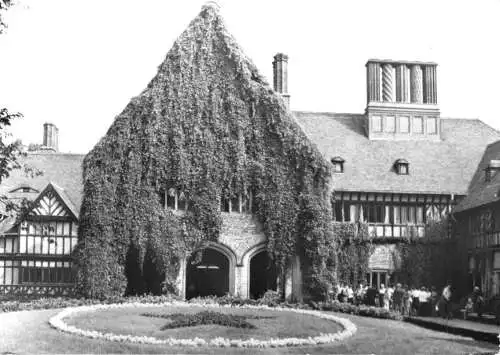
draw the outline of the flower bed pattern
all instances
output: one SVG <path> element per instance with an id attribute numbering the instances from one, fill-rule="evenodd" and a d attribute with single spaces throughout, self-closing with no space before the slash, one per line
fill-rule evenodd
<path id="1" fill-rule="evenodd" d="M 190 307 L 189 303 L 181 302 L 168 302 L 170 303 L 156 304 L 130 303 L 120 304 L 95 305 L 72 308 L 67 308 L 49 320 L 50 325 L 55 328 L 62 331 L 91 338 L 103 339 L 118 342 L 128 342 L 146 344 L 153 344 L 174 346 L 197 347 L 203 346 L 220 347 L 238 347 L 255 348 L 278 347 L 301 346 L 324 344 L 340 341 L 353 335 L 357 330 L 356 326 L 349 320 L 316 311 L 299 309 L 285 308 L 273 308 L 265 306 L 243 306 L 238 308 L 254 309 L 257 310 L 282 311 L 293 312 L 301 314 L 310 315 L 333 321 L 341 325 L 345 329 L 339 332 L 304 338 L 272 338 L 265 340 L 250 339 L 246 340 L 217 337 L 208 341 L 197 337 L 186 339 L 175 338 L 159 339 L 153 337 L 143 336 L 123 335 L 80 329 L 65 323 L 64 318 L 74 314 L 115 308 L 148 307 L 162 307 L 171 305 L 177 307 Z M 228 308 L 236 306 L 230 306 L 214 304 L 205 304 L 206 308 L 224 307 Z"/>
<path id="2" fill-rule="evenodd" d="M 194 314 L 186 314 L 180 313 L 168 314 L 146 313 L 141 314 L 141 316 L 170 319 L 173 321 L 166 324 L 160 329 L 162 330 L 196 326 L 201 325 L 219 325 L 229 327 L 254 329 L 256 327 L 252 324 L 247 322 L 246 319 L 251 318 L 258 319 L 262 317 L 251 317 L 223 314 L 218 312 L 208 311 L 204 311 Z"/>

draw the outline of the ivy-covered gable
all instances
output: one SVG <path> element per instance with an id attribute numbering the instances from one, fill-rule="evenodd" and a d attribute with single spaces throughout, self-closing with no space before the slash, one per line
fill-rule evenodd
<path id="1" fill-rule="evenodd" d="M 332 279 L 335 273 L 325 270 L 325 243 L 332 240 L 329 181 L 330 175 L 329 167 L 317 149 L 306 137 L 286 107 L 281 97 L 272 90 L 226 29 L 218 10 L 212 6 L 206 6 L 176 41 L 147 88 L 118 115 L 107 133 L 84 160 L 84 196 L 81 209 L 79 259 L 79 288 L 86 296 L 96 297 L 123 292 L 140 293 L 154 290 L 158 280 L 171 278 L 176 273 L 177 259 L 205 240 L 217 240 L 221 229 L 220 200 L 253 194 L 258 218 L 263 224 L 270 252 L 281 267 L 285 268 L 289 256 L 299 252 L 308 258 L 308 264 Z M 163 208 L 160 195 L 172 188 L 182 191 L 187 201 L 187 212 L 180 217 Z M 146 267 L 154 269 L 157 275 L 151 279 L 152 272 L 145 272 Z"/>

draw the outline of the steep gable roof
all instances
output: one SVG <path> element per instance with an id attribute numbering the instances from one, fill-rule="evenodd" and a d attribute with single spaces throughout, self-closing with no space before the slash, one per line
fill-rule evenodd
<path id="1" fill-rule="evenodd" d="M 485 170 L 491 160 L 495 160 L 500 159 L 500 140 L 487 146 L 480 162 L 477 166 L 475 173 L 470 184 L 469 193 L 454 210 L 455 212 L 459 212 L 495 202 L 500 200 L 500 173 L 498 172 L 492 177 L 490 181 L 486 181 L 485 176 Z"/>
<path id="2" fill-rule="evenodd" d="M 42 216 L 49 216 L 72 217 L 78 221 L 78 212 L 69 198 L 64 189 L 51 182 L 47 186 L 38 196 L 34 201 L 34 205 L 31 211 L 31 215 Z"/>
<path id="3" fill-rule="evenodd" d="M 29 187 L 38 191 L 43 191 L 51 182 L 57 190 L 58 188 L 58 193 L 66 199 L 76 215 L 79 210 L 81 202 L 83 190 L 82 177 L 82 164 L 84 156 L 75 154 L 47 153 L 29 153 L 23 160 L 28 166 L 40 170 L 43 174 L 40 176 L 27 176 L 22 169 L 13 170 L 10 176 L 2 181 L 0 185 L 0 194 L 15 200 L 19 200 L 23 198 L 30 200 L 35 200 L 40 193 L 34 192 L 29 192 L 15 191 L 20 187 Z"/>
<path id="4" fill-rule="evenodd" d="M 444 194 L 467 194 L 469 184 L 486 145 L 500 138 L 500 133 L 478 120 L 441 118 L 441 141 L 431 141 L 369 140 L 365 133 L 365 116 L 361 114 L 302 112 L 293 112 L 306 134 L 318 147 L 327 161 L 336 156 L 345 158 L 344 173 L 334 174 L 332 181 L 334 190 L 357 191 L 415 193 Z M 406 159 L 410 168 L 410 175 L 398 175 L 393 170 L 393 164 L 398 159 Z"/>

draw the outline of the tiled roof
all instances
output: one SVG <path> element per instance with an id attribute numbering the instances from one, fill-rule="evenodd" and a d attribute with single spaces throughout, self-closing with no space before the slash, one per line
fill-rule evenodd
<path id="1" fill-rule="evenodd" d="M 479 120 L 441 118 L 441 141 L 369 140 L 364 132 L 365 116 L 360 114 L 323 113 L 309 112 L 293 112 L 296 118 L 306 134 L 317 146 L 327 160 L 337 156 L 345 158 L 344 173 L 335 173 L 332 180 L 334 190 L 355 191 L 444 194 L 456 194 L 463 195 L 467 193 L 469 184 L 479 162 L 486 145 L 500 139 L 500 133 Z M 406 159 L 409 163 L 409 175 L 397 175 L 393 168 L 396 159 Z"/>
<path id="2" fill-rule="evenodd" d="M 34 177 L 26 176 L 22 169 L 15 170 L 11 172 L 11 176 L 0 183 L 0 194 L 5 195 L 13 199 L 19 199 L 25 197 L 33 201 L 39 193 L 28 192 L 24 193 L 19 191 L 11 193 L 9 192 L 20 187 L 30 187 L 41 193 L 50 182 L 57 186 L 58 193 L 62 195 L 66 202 L 71 204 L 70 208 L 74 213 L 79 211 L 83 193 L 82 174 L 82 164 L 84 155 L 53 153 L 30 153 L 23 161 L 29 166 L 37 169 L 43 172 L 43 175 Z"/>
<path id="3" fill-rule="evenodd" d="M 485 169 L 491 160 L 496 160 L 500 159 L 500 141 L 497 142 L 490 144 L 485 150 L 480 163 L 477 166 L 477 168 L 470 184 L 469 193 L 454 210 L 455 212 L 459 212 L 494 202 L 500 200 L 500 172 L 497 172 L 488 183 L 485 178 Z"/>

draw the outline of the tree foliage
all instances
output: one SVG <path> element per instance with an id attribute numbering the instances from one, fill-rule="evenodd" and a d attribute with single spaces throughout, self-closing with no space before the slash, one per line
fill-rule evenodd
<path id="1" fill-rule="evenodd" d="M 281 99 L 268 85 L 226 30 L 220 16 L 213 7 L 205 7 L 173 45 L 155 77 L 141 95 L 133 99 L 116 119 L 105 136 L 87 156 L 84 162 L 84 195 L 80 216 L 79 243 L 77 253 L 79 267 L 78 286 L 82 294 L 91 297 L 101 297 L 124 292 L 141 293 L 155 287 L 144 277 L 145 260 L 153 260 L 158 275 L 164 275 L 171 281 L 177 273 L 178 260 L 206 241 L 218 239 L 222 223 L 219 206 L 222 200 L 253 193 L 257 219 L 261 222 L 268 241 L 268 249 L 278 267 L 285 270 L 291 256 L 299 253 L 310 267 L 312 279 L 319 283 L 334 277 L 334 269 L 321 267 L 326 263 L 326 247 L 333 238 L 329 194 L 330 167 L 296 123 Z M 172 188 L 182 192 L 188 201 L 188 211 L 178 216 L 163 208 L 160 201 L 162 193 Z"/>
<path id="2" fill-rule="evenodd" d="M 434 221 L 435 220 L 428 221 L 426 225 L 425 237 L 421 238 L 411 235 L 397 244 L 395 252 L 398 266 L 398 280 L 413 287 L 429 286 L 442 287 L 450 280 L 454 279 L 457 267 L 461 262 L 461 255 L 459 246 L 456 240 L 450 238 L 450 222 L 448 218 L 443 219 Z"/>
<path id="3" fill-rule="evenodd" d="M 0 0 L 0 34 L 3 33 L 3 32 L 7 26 L 3 18 L 3 12 L 13 5 L 13 1 L 11 0 Z"/>

